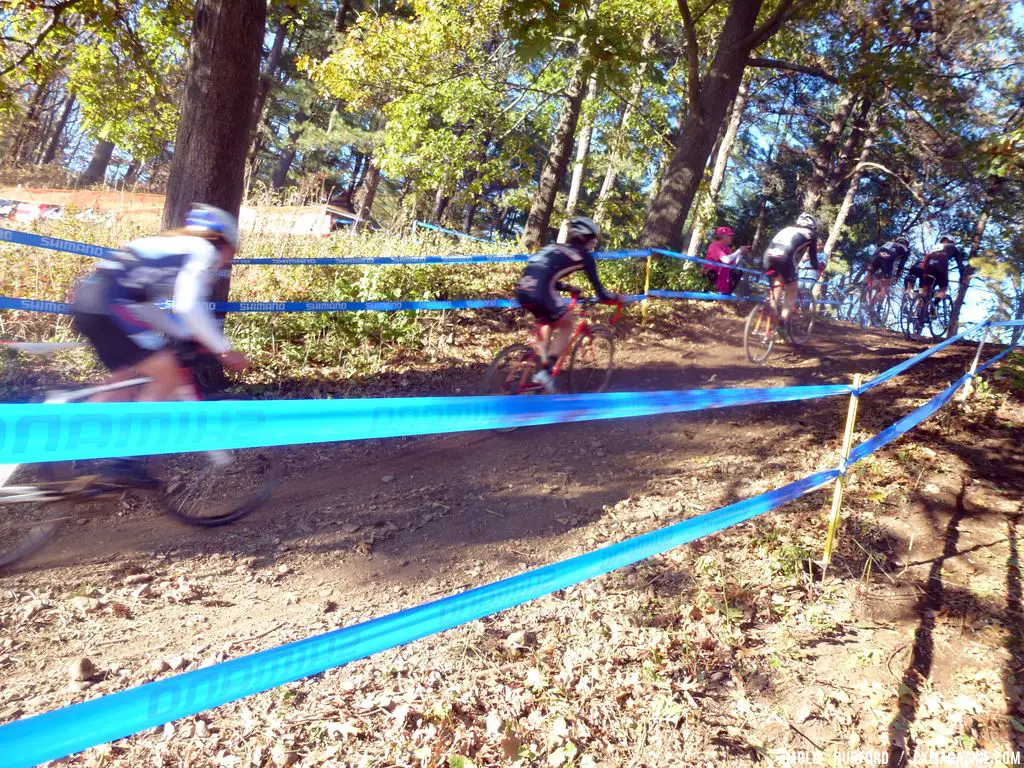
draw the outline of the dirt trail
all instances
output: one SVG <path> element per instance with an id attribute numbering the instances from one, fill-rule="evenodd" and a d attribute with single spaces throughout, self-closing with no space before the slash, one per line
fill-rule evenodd
<path id="1" fill-rule="evenodd" d="M 741 499 L 835 464 L 846 398 L 485 433 L 302 447 L 276 451 L 287 463 L 286 479 L 272 502 L 242 523 L 212 532 L 185 528 L 133 501 L 106 505 L 105 514 L 70 527 L 17 573 L 0 576 L 8 609 L 0 613 L 0 721 L 84 699 L 162 674 L 162 660 L 179 670 L 351 623 L 521 571 Z M 585 611 L 558 620 L 554 604 L 572 602 L 577 591 L 505 614 L 494 626 L 607 626 L 619 600 L 648 602 L 674 614 L 665 632 L 680 628 L 680 600 L 691 600 L 694 615 L 727 617 L 715 649 L 687 695 L 672 689 L 672 707 L 695 695 L 702 701 L 691 727 L 691 715 L 648 718 L 642 745 L 639 733 L 607 735 L 591 750 L 606 765 L 677 764 L 690 752 L 743 764 L 770 747 L 855 744 L 843 725 L 856 697 L 828 698 L 865 678 L 864 652 L 870 662 L 889 665 L 912 692 L 877 732 L 888 742 L 914 747 L 920 740 L 922 680 L 942 680 L 940 652 L 961 672 L 963 649 L 942 646 L 950 593 L 934 595 L 934 558 L 948 559 L 967 544 L 1017 540 L 1005 519 L 983 515 L 1000 503 L 1019 510 L 1020 477 L 1005 475 L 1007 466 L 1021 467 L 1020 421 L 1015 430 L 930 423 L 924 430 L 934 457 L 923 462 L 912 489 L 899 484 L 889 457 L 851 478 L 850 525 L 824 596 L 836 615 L 851 614 L 842 630 L 804 616 L 796 645 L 817 634 L 796 667 L 782 654 L 747 650 L 751 674 L 775 676 L 761 687 L 743 675 L 738 660 L 711 662 L 733 636 L 728 607 L 722 615 L 688 593 L 712 594 L 715 578 L 692 560 L 710 552 L 724 586 L 734 552 L 738 562 L 731 577 L 748 584 L 721 587 L 748 624 L 747 646 L 768 647 L 754 638 L 793 634 L 781 610 L 801 594 L 818 607 L 794 554 L 789 568 L 769 574 L 759 597 L 747 593 L 760 566 L 749 547 L 768 548 L 770 561 L 791 545 L 780 540 L 820 540 L 822 496 L 799 502 L 774 516 L 578 589 L 580 596 L 617 584 L 621 595 L 584 601 Z M 614 390 L 848 383 L 856 371 L 868 374 L 887 368 L 921 348 L 889 336 L 831 324 L 799 355 L 785 350 L 764 369 L 748 364 L 742 354 L 740 319 L 731 313 L 712 315 L 713 326 L 665 321 L 652 330 L 634 329 L 620 341 Z M 334 735 L 325 741 L 342 745 L 326 758 L 292 736 L 269 737 L 256 757 L 237 726 L 254 701 L 278 701 L 289 690 L 325 697 L 357 678 L 365 693 L 392 690 L 391 703 L 401 698 L 405 671 L 389 683 L 373 670 L 411 656 L 456 677 L 466 662 L 452 649 L 492 624 L 481 623 L 228 708 L 206 718 L 220 736 L 203 741 L 192 724 L 187 749 L 171 737 L 131 739 L 115 752 L 128 765 L 155 751 L 170 762 L 189 765 L 187 755 L 214 755 L 216 747 L 240 758 L 240 764 L 265 765 L 276 739 L 308 764 L 438 764 L 447 755 L 473 752 L 480 764 L 510 764 L 486 744 L 489 732 L 465 704 L 459 721 L 435 720 L 435 743 L 442 745 L 435 758 L 378 756 L 360 763 L 355 753 L 374 755 L 372 717 L 364 716 L 361 737 Z M 974 347 L 956 345 L 862 399 L 859 440 L 874 433 L 943 388 L 967 367 Z M 735 730 L 737 684 L 749 711 L 759 706 L 776 713 L 740 739 Z M 807 689 L 809 679 L 834 681 L 786 723 L 786 692 Z M 86 655 L 104 671 L 96 682 L 68 686 L 67 663 Z M 448 373 L 469 392 L 479 368 Z M 585 744 L 600 741 L 575 734 L 557 742 Z M 566 639 L 552 653 L 583 652 Z M 813 652 L 814 642 L 833 643 L 835 653 Z M 437 394 L 419 390 L 415 375 L 403 392 Z M 889 679 L 875 693 L 893 697 Z M 869 559 L 876 578 L 862 579 Z M 790 586 L 778 591 L 771 580 L 782 578 Z M 923 630 L 906 632 L 921 616 Z"/>

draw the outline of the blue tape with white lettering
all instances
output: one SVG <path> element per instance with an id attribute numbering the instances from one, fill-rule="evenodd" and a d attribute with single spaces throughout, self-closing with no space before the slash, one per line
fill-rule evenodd
<path id="1" fill-rule="evenodd" d="M 650 290 L 647 295 L 654 298 L 674 298 L 705 301 L 750 302 L 759 302 L 764 301 L 764 297 L 760 297 L 738 296 L 725 294 L 700 292 L 657 290 Z"/>
<path id="2" fill-rule="evenodd" d="M 679 252 L 675 252 L 668 250 L 655 248 L 650 250 L 652 253 L 671 257 L 675 259 L 688 261 L 718 268 L 724 268 L 754 275 L 760 278 L 765 278 L 764 272 L 734 265 L 730 265 L 684 254 Z"/>
<path id="3" fill-rule="evenodd" d="M 365 398 L 273 401 L 37 404 L 0 404 L 0 465 L 298 444 L 420 435 L 655 415 L 757 404 L 815 399 L 851 393 L 848 385 L 818 385 L 798 387 L 629 392 L 533 397 L 482 396 L 461 397 Z"/>
<path id="4" fill-rule="evenodd" d="M 838 469 L 821 471 L 783 487 L 634 538 L 461 593 L 358 624 L 221 663 L 0 726 L 0 763 L 9 768 L 20 768 L 61 757 L 293 681 L 319 673 L 507 609 L 632 564 L 748 520 L 817 489 L 839 476 Z"/>
<path id="5" fill-rule="evenodd" d="M 426 256 L 327 257 L 261 257 L 237 258 L 232 261 L 234 265 L 287 265 L 295 266 L 318 265 L 351 266 L 382 265 L 452 265 L 478 263 L 501 263 L 524 262 L 531 258 L 529 253 L 505 255 L 478 254 L 474 255 Z M 57 238 L 46 237 L 16 230 L 0 228 L 0 241 L 99 258 L 118 252 L 114 249 Z M 628 249 L 615 251 L 595 252 L 595 258 L 602 260 L 618 260 L 645 257 L 651 252 L 647 249 Z"/>
<path id="6" fill-rule="evenodd" d="M 114 252 L 115 249 L 56 238 L 42 236 L 22 231 L 0 228 L 0 242 L 4 242 L 41 248 L 97 258 L 102 258 Z"/>
<path id="7" fill-rule="evenodd" d="M 482 242 L 492 242 L 492 239 L 476 236 L 466 233 L 417 220 L 414 223 L 415 227 L 421 228 L 475 241 Z"/>

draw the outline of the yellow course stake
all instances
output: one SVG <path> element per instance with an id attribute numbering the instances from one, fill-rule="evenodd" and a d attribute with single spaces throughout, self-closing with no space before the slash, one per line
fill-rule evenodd
<path id="1" fill-rule="evenodd" d="M 860 388 L 863 378 L 862 374 L 854 374 L 853 385 L 855 392 L 851 395 L 841 451 L 840 474 L 835 484 L 822 564 L 822 575 L 823 579 L 829 565 L 833 551 L 835 538 L 838 530 L 846 476 L 846 465 L 851 449 L 857 414 L 858 404 L 858 396 L 855 391 Z"/>
<path id="2" fill-rule="evenodd" d="M 648 306 L 649 298 L 646 296 L 650 288 L 650 281 L 651 275 L 653 254 L 649 254 L 646 261 L 646 271 L 644 289 L 644 296 L 641 307 L 642 313 L 642 323 L 646 326 L 648 315 Z"/>

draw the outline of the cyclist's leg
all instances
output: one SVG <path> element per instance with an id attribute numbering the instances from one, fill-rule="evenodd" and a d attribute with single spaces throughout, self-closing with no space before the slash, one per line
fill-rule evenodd
<path id="1" fill-rule="evenodd" d="M 548 346 L 548 367 L 553 367 L 557 360 L 561 358 L 568 348 L 575 325 L 575 314 L 564 306 L 561 316 L 551 322 L 551 340 Z"/>

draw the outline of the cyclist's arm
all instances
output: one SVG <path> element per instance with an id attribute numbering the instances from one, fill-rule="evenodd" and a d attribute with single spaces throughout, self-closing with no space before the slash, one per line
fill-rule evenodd
<path id="1" fill-rule="evenodd" d="M 591 254 L 587 254 L 584 263 L 584 271 L 587 277 L 594 289 L 597 298 L 602 301 L 611 301 L 617 299 L 616 295 L 607 291 L 601 282 L 598 274 L 596 261 Z"/>
<path id="2" fill-rule="evenodd" d="M 174 287 L 174 314 L 179 316 L 192 335 L 204 346 L 214 354 L 223 354 L 231 351 L 231 346 L 224 338 L 216 320 L 207 305 L 212 291 L 213 282 L 216 276 L 217 254 L 213 246 L 208 243 L 202 243 L 206 247 L 192 252 L 178 275 Z"/>
<path id="3" fill-rule="evenodd" d="M 812 236 L 808 246 L 808 254 L 813 269 L 817 270 L 819 273 L 824 271 L 824 265 L 819 264 L 817 242 L 817 236 Z"/>

